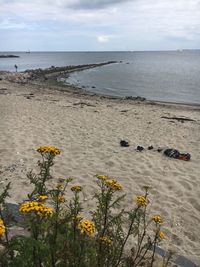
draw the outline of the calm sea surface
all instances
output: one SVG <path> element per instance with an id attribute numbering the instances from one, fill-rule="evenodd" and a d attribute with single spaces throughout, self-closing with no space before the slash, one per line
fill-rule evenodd
<path id="1" fill-rule="evenodd" d="M 141 96 L 151 100 L 157 100 L 173 102 L 188 103 L 193 103 L 200 104 L 200 49 L 193 51 L 155 52 L 33 52 L 29 53 L 15 52 L 4 52 L 0 54 L 12 54 L 19 55 L 20 58 L 0 59 L 0 70 L 5 70 L 14 71 L 14 65 L 18 64 L 18 70 L 22 71 L 27 69 L 42 68 L 53 66 L 61 66 L 74 65 L 105 62 L 111 60 L 123 62 L 71 74 L 73 75 L 65 81 L 67 82 L 85 88 L 86 90 L 101 94 L 117 96 Z"/>

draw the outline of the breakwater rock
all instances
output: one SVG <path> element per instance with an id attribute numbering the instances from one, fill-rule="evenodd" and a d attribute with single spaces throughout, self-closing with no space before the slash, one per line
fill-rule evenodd
<path id="1" fill-rule="evenodd" d="M 40 69 L 42 68 L 36 69 L 27 70 L 23 73 L 31 73 L 36 77 L 40 79 L 43 78 L 44 80 L 49 78 L 50 77 L 63 77 L 63 75 L 67 76 L 66 74 L 87 69 L 99 67 L 110 64 L 119 63 L 116 61 L 110 61 L 101 63 L 93 64 L 75 65 L 71 65 L 62 67 L 58 67 L 52 66 L 50 68 Z"/>
<path id="2" fill-rule="evenodd" d="M 13 55 L 0 55 L 0 58 L 19 58 L 19 56 Z"/>
<path id="3" fill-rule="evenodd" d="M 108 62 L 93 64 L 88 64 L 72 66 L 59 67 L 51 66 L 50 68 L 42 69 L 41 68 L 37 69 L 33 69 L 27 70 L 23 72 L 11 72 L 1 71 L 0 74 L 0 80 L 7 80 L 11 82 L 20 83 L 24 84 L 30 82 L 35 81 L 40 82 L 44 82 L 48 80 L 60 81 L 61 78 L 66 78 L 69 74 L 73 72 L 80 71 L 92 68 L 99 67 L 110 64 L 119 63 L 116 61 L 108 61 Z"/>

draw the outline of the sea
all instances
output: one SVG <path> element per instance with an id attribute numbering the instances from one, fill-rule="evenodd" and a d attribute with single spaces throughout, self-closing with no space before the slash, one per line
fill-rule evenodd
<path id="1" fill-rule="evenodd" d="M 15 71 L 14 65 L 18 65 L 18 71 L 23 71 L 29 69 L 44 68 L 62 66 L 100 63 L 110 61 L 117 61 L 117 63 L 73 73 L 65 81 L 66 84 L 72 84 L 84 89 L 101 95 L 118 96 L 124 97 L 129 96 L 138 97 L 136 96 L 144 97 L 148 100 L 192 104 L 200 104 L 200 50 L 180 50 L 176 51 L 153 51 L 141 52 L 134 51 L 120 52 L 29 52 L 0 52 L 0 55 L 4 55 L 13 54 L 19 56 L 19 58 L 0 58 L 0 70 Z"/>

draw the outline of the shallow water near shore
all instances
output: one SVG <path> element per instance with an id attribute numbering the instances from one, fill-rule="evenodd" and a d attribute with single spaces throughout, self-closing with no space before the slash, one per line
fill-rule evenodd
<path id="1" fill-rule="evenodd" d="M 199 71 L 200 67 L 200 50 L 192 51 L 184 50 L 186 51 L 156 52 L 35 52 L 27 53 L 17 52 L 12 54 L 21 56 L 20 58 L 0 59 L 0 70 L 7 70 L 14 71 L 14 65 L 18 64 L 18 70 L 22 71 L 26 69 L 45 68 L 52 66 L 61 66 L 87 64 L 105 62 L 109 60 L 117 61 L 120 63 L 74 73 L 65 82 L 81 87 L 91 92 L 99 94 L 115 96 L 140 96 L 152 100 L 183 103 L 200 104 L 200 89 L 199 91 L 200 79 Z M 0 54 L 10 54 L 11 52 L 5 52 Z"/>

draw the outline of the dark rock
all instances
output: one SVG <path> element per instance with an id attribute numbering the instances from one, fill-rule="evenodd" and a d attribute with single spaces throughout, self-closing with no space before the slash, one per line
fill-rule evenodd
<path id="1" fill-rule="evenodd" d="M 0 55 L 0 58 L 19 58 L 19 56 L 13 55 Z"/>
<path id="2" fill-rule="evenodd" d="M 132 100 L 145 101 L 146 99 L 146 98 L 138 96 L 137 97 L 131 96 L 127 96 L 124 98 L 128 100 Z"/>

